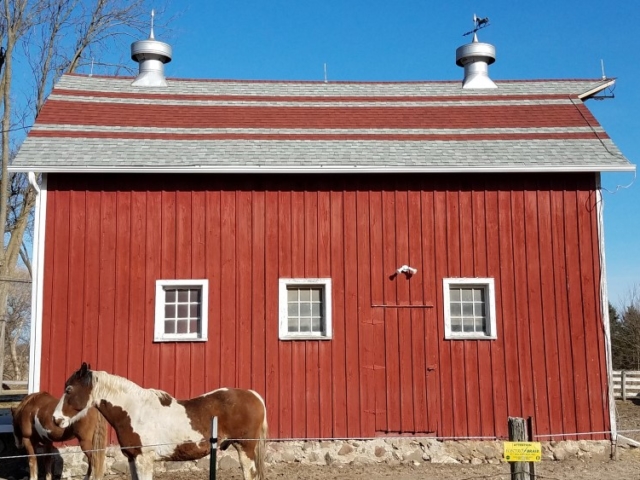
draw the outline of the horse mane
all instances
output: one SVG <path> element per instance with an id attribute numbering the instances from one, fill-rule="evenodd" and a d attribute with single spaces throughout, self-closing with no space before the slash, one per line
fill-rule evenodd
<path id="1" fill-rule="evenodd" d="M 161 402 L 166 401 L 171 402 L 174 398 L 168 393 L 162 390 L 154 389 L 146 389 L 131 381 L 123 377 L 103 371 L 92 371 L 92 385 L 97 394 L 103 396 L 110 394 L 125 394 L 141 398 L 153 396 L 159 399 Z"/>

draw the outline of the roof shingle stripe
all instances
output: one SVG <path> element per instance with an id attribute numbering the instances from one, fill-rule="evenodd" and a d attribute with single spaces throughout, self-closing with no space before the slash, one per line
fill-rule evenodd
<path id="1" fill-rule="evenodd" d="M 180 107 L 160 105 L 130 105 L 96 104 L 80 102 L 64 102 L 48 100 L 38 118 L 37 123 L 78 125 L 171 127 L 190 128 L 417 128 L 485 128 L 568 127 L 598 125 L 594 118 L 571 105 L 559 105 L 539 106 L 534 105 L 469 107 L 461 106 L 417 108 L 389 107 L 366 107 L 355 109 L 335 107 L 318 108 L 314 107 L 287 108 L 283 107 Z"/>
<path id="2" fill-rule="evenodd" d="M 329 102 L 365 102 L 369 103 L 387 102 L 391 103 L 400 102 L 424 103 L 435 102 L 460 102 L 469 100 L 469 96 L 411 96 L 407 95 L 403 96 L 319 96 L 273 95 L 269 96 L 259 95 L 229 95 L 212 93 L 199 95 L 189 94 L 154 92 L 156 93 L 134 92 L 106 92 L 57 88 L 53 91 L 54 98 L 65 97 L 81 97 L 101 99 L 130 99 L 163 100 L 224 101 L 271 102 L 311 102 L 316 103 Z M 567 94 L 551 94 L 529 95 L 521 94 L 519 95 L 486 95 L 476 99 L 488 102 L 513 100 L 520 101 L 524 99 L 534 101 L 567 99 Z"/>
<path id="3" fill-rule="evenodd" d="M 34 126 L 31 131 L 50 131 L 119 132 L 179 134 L 268 134 L 276 133 L 281 134 L 367 134 L 371 135 L 404 134 L 410 135 L 419 134 L 513 134 L 518 133 L 537 134 L 566 132 L 571 133 L 580 133 L 605 132 L 601 126 L 592 127 L 588 126 L 569 127 L 513 128 L 470 128 L 400 129 L 383 128 L 379 129 L 341 129 L 325 128 L 321 129 L 305 128 L 295 129 L 253 128 L 166 128 L 144 127 L 110 126 L 80 125 L 58 124 L 40 124 Z"/>
<path id="4" fill-rule="evenodd" d="M 397 96 L 449 96 L 480 97 L 488 95 L 520 95 L 560 94 L 569 95 L 581 94 L 603 83 L 602 79 L 576 79 L 505 81 L 496 81 L 498 90 L 462 90 L 462 81 L 408 82 L 327 82 L 265 81 L 174 79 L 169 78 L 167 87 L 157 92 L 172 94 L 189 94 L 198 95 L 219 94 L 227 95 L 276 96 Z M 84 90 L 95 92 L 123 92 L 134 93 L 141 92 L 140 88 L 132 87 L 133 78 L 119 77 L 104 77 L 80 75 L 63 75 L 56 88 Z"/>
<path id="5" fill-rule="evenodd" d="M 385 134 L 347 133 L 343 134 L 331 133 L 326 134 L 312 133 L 194 133 L 177 133 L 105 131 L 87 131 L 41 130 L 31 132 L 31 136 L 36 137 L 59 138 L 88 138 L 135 139 L 194 140 L 346 140 L 362 140 L 369 141 L 373 140 L 424 141 L 445 141 L 482 140 L 533 140 L 556 139 L 582 139 L 609 138 L 606 133 L 571 133 L 567 132 L 549 133 L 506 133 L 486 134 Z"/>
<path id="6" fill-rule="evenodd" d="M 617 169 L 629 169 L 630 164 L 609 139 L 547 140 L 435 141 L 324 141 L 292 140 L 275 141 L 241 140 L 197 140 L 191 141 L 75 138 L 47 138 L 29 137 L 22 147 L 19 156 L 23 160 L 13 170 L 99 169 L 178 168 L 210 169 L 241 168 L 251 167 L 284 169 L 287 165 L 297 168 L 341 167 L 354 169 L 374 167 L 408 169 L 412 168 L 429 170 L 440 169 L 505 169 L 520 167 L 529 169 L 568 168 L 572 166 L 597 170 Z"/>
<path id="7" fill-rule="evenodd" d="M 392 101 L 380 102 L 356 101 L 314 102 L 290 102 L 286 97 L 273 102 L 242 100 L 218 100 L 213 98 L 208 100 L 185 100 L 174 97 L 170 100 L 162 100 L 161 104 L 165 106 L 182 106 L 186 107 L 211 106 L 245 106 L 296 107 L 316 107 L 320 108 L 333 107 L 346 107 L 355 108 L 376 106 L 393 107 L 419 107 L 424 108 L 433 107 L 468 106 L 537 105 L 549 105 L 553 104 L 562 105 L 572 105 L 572 98 L 568 97 L 546 100 L 530 100 L 525 97 L 515 100 L 503 100 L 488 102 L 481 99 L 467 99 L 455 102 L 435 100 L 431 102 Z M 155 105 L 161 103 L 156 99 L 141 99 L 105 98 L 93 96 L 62 96 L 53 94 L 48 98 L 53 101 L 64 101 L 103 104 L 107 103 L 114 104 Z"/>

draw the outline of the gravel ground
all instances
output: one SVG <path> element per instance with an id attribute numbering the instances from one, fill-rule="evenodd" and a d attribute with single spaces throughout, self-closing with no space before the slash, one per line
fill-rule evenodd
<path id="1" fill-rule="evenodd" d="M 271 480 L 279 479 L 284 480 L 302 479 L 315 480 L 379 480 L 383 479 L 410 480 L 436 479 L 443 480 L 467 480 L 483 478 L 499 480 L 507 480 L 511 478 L 508 464 L 494 465 L 484 464 L 475 466 L 471 465 L 432 464 L 425 463 L 418 466 L 401 465 L 397 466 L 380 465 L 362 466 L 313 466 L 297 464 L 276 465 L 268 469 L 267 478 Z M 543 462 L 536 464 L 536 475 L 538 479 L 557 480 L 600 480 L 604 479 L 619 480 L 640 479 L 640 449 L 626 449 L 621 452 L 620 460 L 594 460 L 586 461 L 574 460 L 559 462 Z M 208 472 L 172 472 L 155 475 L 154 480 L 208 480 Z M 217 480 L 242 480 L 240 470 L 234 472 L 224 471 L 217 474 Z M 121 480 L 127 477 L 116 477 Z"/>

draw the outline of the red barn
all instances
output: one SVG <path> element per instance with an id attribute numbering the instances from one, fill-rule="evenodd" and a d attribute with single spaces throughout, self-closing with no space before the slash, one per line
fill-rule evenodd
<path id="1" fill-rule="evenodd" d="M 251 387 L 265 396 L 272 438 L 358 438 L 402 434 L 463 438 L 507 436 L 507 416 L 533 416 L 537 434 L 566 434 L 564 438 L 609 438 L 601 433 L 577 437 L 572 434 L 616 429 L 611 407 L 607 304 L 604 275 L 600 172 L 634 170 L 583 103 L 611 86 L 615 80 L 491 81 L 484 67 L 493 60 L 485 44 L 472 43 L 457 55 L 467 74 L 464 82 L 356 83 L 165 80 L 160 71 L 143 70 L 135 83 L 132 78 L 65 75 L 54 88 L 11 169 L 43 174 L 36 215 L 34 298 L 30 389 L 61 394 L 66 377 L 83 362 L 184 399 L 223 386 Z M 156 56 L 156 68 L 171 56 Z M 480 45 L 481 57 L 467 58 Z"/>

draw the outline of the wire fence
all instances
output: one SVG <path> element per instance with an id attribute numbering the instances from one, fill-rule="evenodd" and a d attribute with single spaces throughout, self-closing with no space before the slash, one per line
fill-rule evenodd
<path id="1" fill-rule="evenodd" d="M 209 469 L 198 468 L 200 475 L 208 471 L 210 480 L 216 479 L 218 441 L 229 443 L 245 441 L 259 441 L 264 440 L 270 443 L 282 442 L 310 442 L 382 440 L 388 442 L 395 440 L 419 442 L 426 455 L 427 447 L 422 441 L 504 441 L 508 439 L 492 436 L 446 437 L 424 436 L 419 437 L 409 436 L 394 436 L 359 438 L 276 438 L 272 439 L 252 438 L 218 438 L 217 418 L 213 417 L 209 437 L 179 442 L 148 443 L 139 445 L 119 446 L 112 445 L 105 448 L 100 448 L 85 450 L 75 448 L 60 452 L 56 447 L 50 452 L 38 452 L 33 455 L 21 454 L 0 456 L 0 465 L 5 461 L 51 456 L 60 458 L 101 452 L 134 451 L 159 449 L 164 447 L 195 446 L 200 450 L 201 458 L 210 455 Z M 562 478 L 541 473 L 533 464 L 507 462 L 503 461 L 508 458 L 505 445 L 505 456 L 497 465 L 473 466 L 480 469 L 481 474 L 457 478 L 456 480 L 491 479 L 491 478 L 512 479 L 517 478 L 531 480 L 539 479 L 546 480 L 566 480 L 566 472 L 561 471 Z M 596 431 L 533 435 L 530 441 L 537 441 L 562 437 L 574 438 L 589 436 L 611 436 L 611 458 L 615 458 L 615 451 L 617 438 L 612 430 L 606 431 Z M 619 430 L 618 434 L 629 434 L 640 433 L 640 429 Z M 502 470 L 494 473 L 486 473 L 487 469 L 497 469 Z M 382 466 L 368 468 L 385 468 L 384 461 L 376 462 Z M 81 475 L 71 475 L 67 472 L 66 477 L 73 478 Z M 429 463 L 430 458 L 426 456 L 421 459 Z M 437 466 L 432 468 L 431 472 L 437 474 Z M 509 464 L 509 471 L 506 471 L 505 464 Z M 415 466 L 421 462 L 409 462 Z M 459 474 L 468 473 L 461 469 Z M 278 468 L 277 464 L 269 468 Z M 369 469 L 364 465 L 365 472 Z M 328 473 L 328 479 L 333 474 Z M 531 467 L 525 469 L 526 464 Z M 373 471 L 371 478 L 375 478 Z"/>
<path id="2" fill-rule="evenodd" d="M 384 436 L 382 437 L 312 437 L 270 438 L 264 439 L 268 443 L 303 442 L 360 441 L 367 441 L 382 440 L 387 441 L 400 440 L 423 441 L 427 440 L 436 441 L 508 441 L 507 437 L 487 436 L 449 437 L 437 436 Z M 126 446 L 111 445 L 100 449 L 95 449 L 49 453 L 38 453 L 33 456 L 40 457 L 54 455 L 77 455 L 86 452 L 90 453 L 103 451 L 147 449 L 161 447 L 167 447 L 188 444 L 200 445 L 210 443 L 210 438 L 202 438 L 198 440 L 192 440 L 185 442 L 176 442 L 160 443 Z M 533 435 L 533 441 L 545 441 L 542 439 L 548 439 L 564 437 L 575 437 L 613 435 L 612 431 L 602 431 L 579 432 Z M 217 440 L 231 443 L 243 441 L 260 441 L 260 438 L 248 438 L 225 438 Z M 16 455 L 0 455 L 0 461 L 12 459 L 29 458 L 29 454 L 20 454 Z M 640 434 L 640 428 L 631 430 L 617 430 L 617 435 Z"/>

